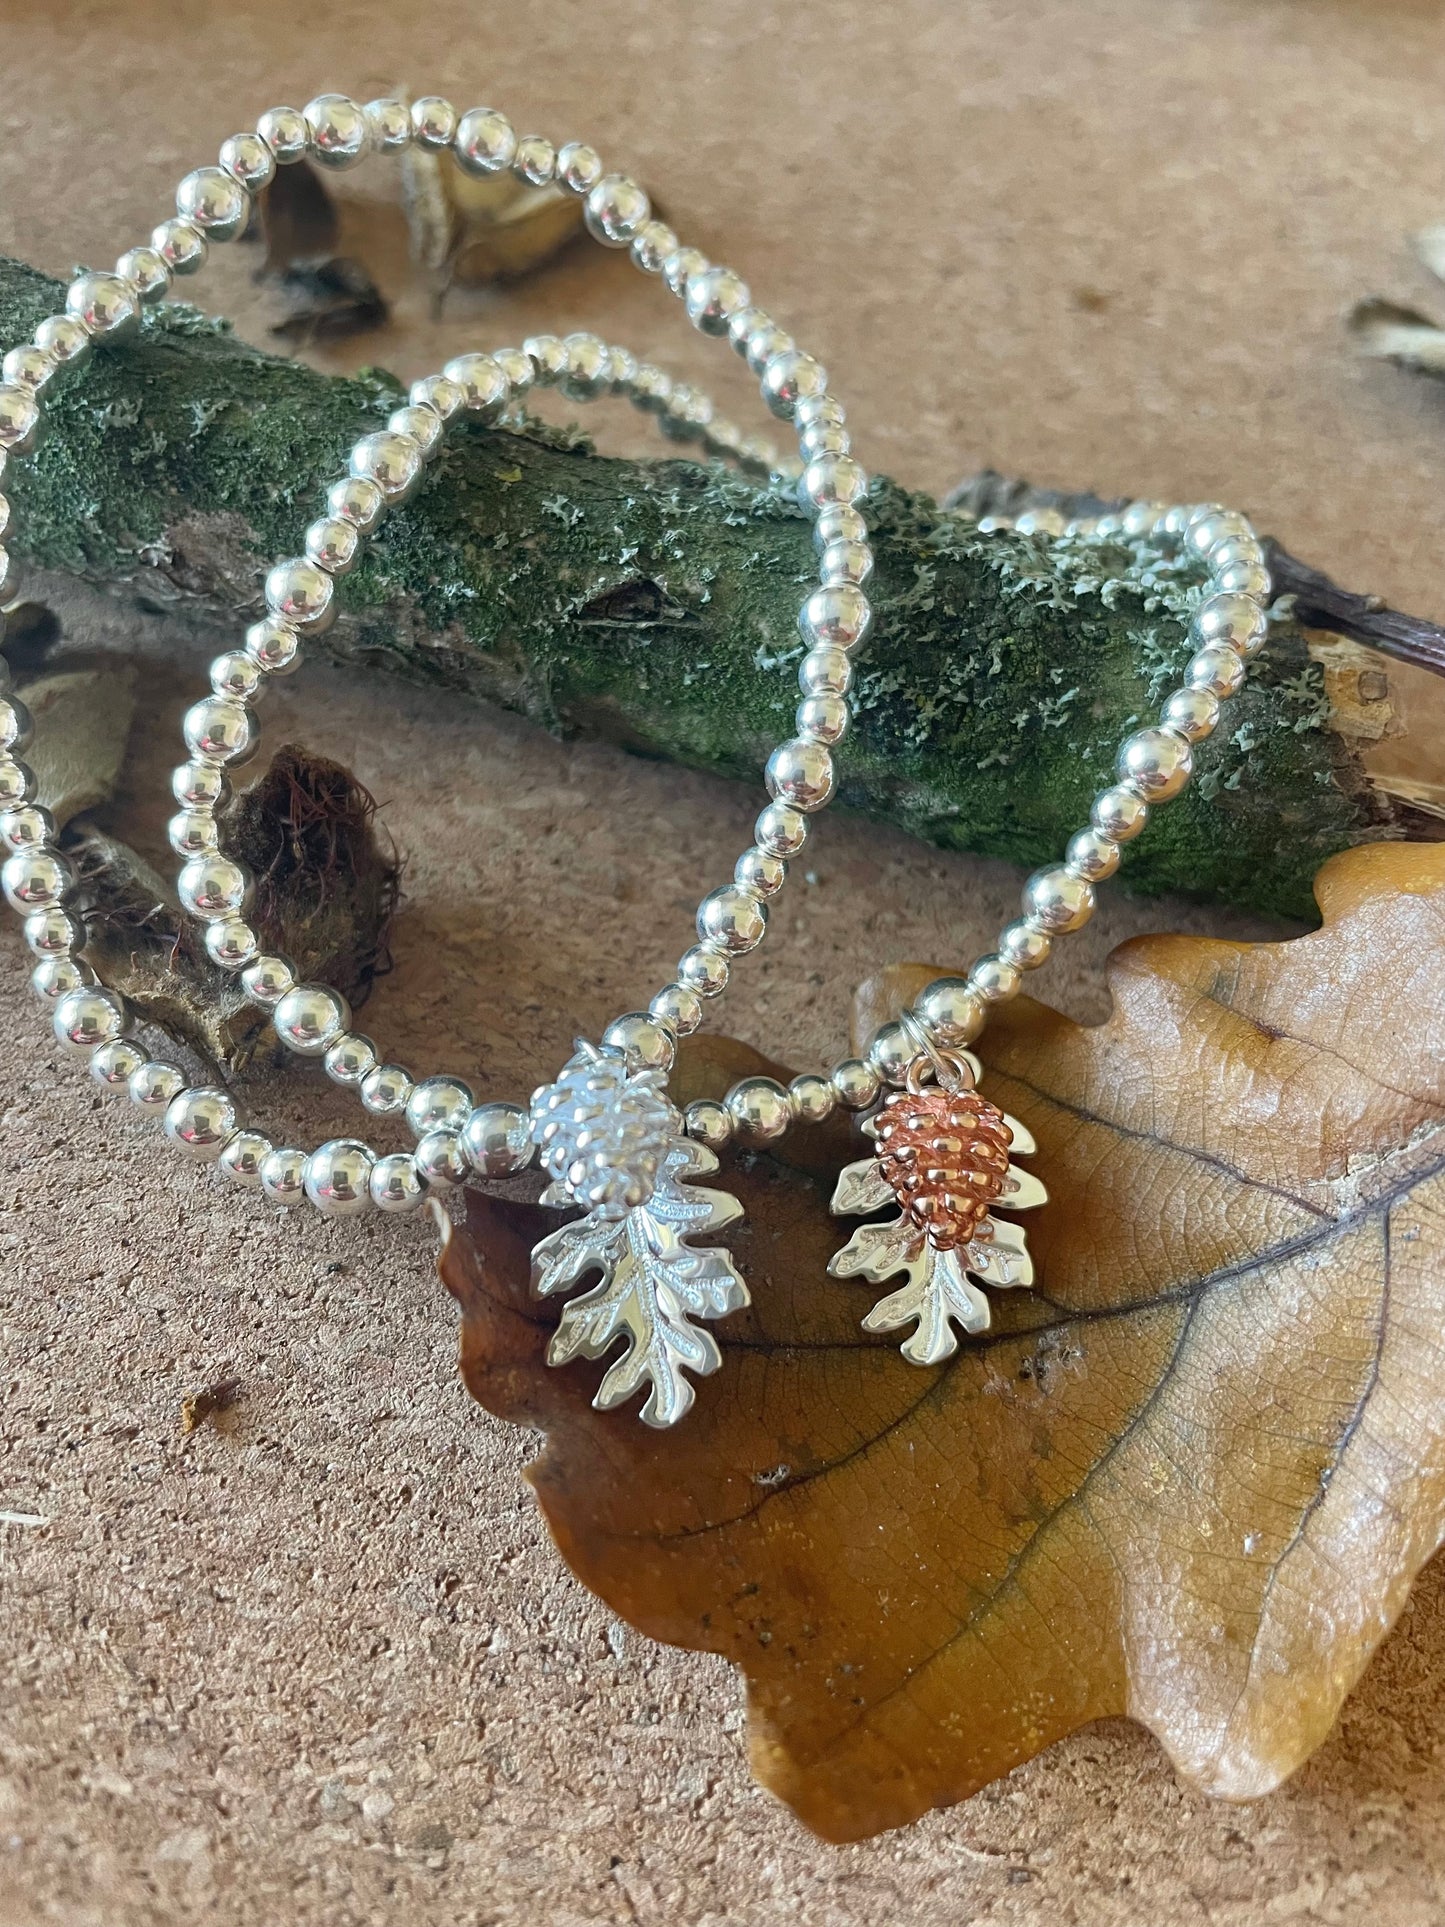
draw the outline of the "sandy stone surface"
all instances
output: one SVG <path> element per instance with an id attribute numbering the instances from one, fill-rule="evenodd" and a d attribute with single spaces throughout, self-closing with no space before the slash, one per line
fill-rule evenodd
<path id="1" fill-rule="evenodd" d="M 453 1372 L 454 1314 L 433 1278 L 425 1226 L 334 1226 L 257 1211 L 160 1151 L 153 1130 L 85 1085 L 45 1040 L 10 924 L 0 939 L 0 1511 L 0 1686 L 0 1927 L 106 1927 L 641 1923 L 645 1927 L 913 1927 L 965 1920 L 1033 1927 L 1294 1923 L 1427 1927 L 1445 1912 L 1445 1778 L 1437 1716 L 1445 1670 L 1445 1590 L 1436 1564 L 1318 1757 L 1279 1795 L 1240 1811 L 1183 1793 L 1151 1740 L 1122 1723 L 1085 1732 L 959 1809 L 862 1847 L 825 1848 L 748 1781 L 741 1688 L 723 1664 L 659 1649 L 621 1627 L 562 1568 L 517 1477 L 534 1444 L 472 1408 Z M 1436 513 L 1445 432 L 1437 397 L 1348 359 L 1338 315 L 1361 292 L 1418 293 L 1402 236 L 1439 217 L 1445 50 L 1434 5 L 1038 4 L 754 4 L 387 8 L 359 0 L 326 47 L 306 7 L 74 6 L 0 0 L 8 84 L 0 121 L 0 246 L 52 268 L 109 259 L 164 212 L 174 178 L 272 99 L 406 83 L 506 105 L 520 121 L 589 135 L 656 185 L 676 223 L 729 260 L 834 368 L 867 463 L 934 487 L 982 462 L 1066 483 L 1241 500 L 1294 548 L 1419 610 L 1442 616 Z M 415 1070 L 466 1069 L 482 1092 L 508 1094 L 671 970 L 701 888 L 728 873 L 756 795 L 396 688 L 353 687 L 323 668 L 276 693 L 267 728 L 345 758 L 375 790 L 409 863 L 395 970 L 365 1020 Z M 964 959 L 987 942 L 1018 886 L 1004 866 L 944 858 L 876 825 L 833 821 L 723 1013 L 728 1026 L 799 1063 L 836 1051 L 853 982 L 890 959 Z M 518 291 L 457 301 L 437 321 L 402 287 L 394 326 L 346 354 L 418 373 L 465 344 L 589 322 L 741 396 L 741 382 L 634 277 L 586 252 Z M 1260 931 L 1219 913 L 1116 896 L 1041 990 L 1082 1017 L 1101 1014 L 1100 963 L 1112 942 L 1149 927 Z M 248 1093 L 257 1120 L 288 1132 L 347 1126 L 345 1099 L 293 1071 Z M 235 261 L 195 292 L 238 307 L 259 339 L 272 312 Z M 119 615 L 98 628 L 199 690 L 205 658 L 121 633 Z M 230 1412 L 183 1438 L 182 1399 L 231 1376 L 241 1392 Z M 171 714 L 141 747 L 147 768 L 169 754 Z"/>

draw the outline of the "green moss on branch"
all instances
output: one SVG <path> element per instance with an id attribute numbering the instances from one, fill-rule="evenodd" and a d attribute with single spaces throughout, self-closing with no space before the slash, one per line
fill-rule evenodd
<path id="1" fill-rule="evenodd" d="M 395 513 L 343 590 L 344 617 L 326 645 L 351 660 L 520 708 L 549 728 L 590 730 L 648 753 L 752 779 L 788 724 L 796 696 L 796 608 L 814 567 L 808 524 L 788 500 L 709 467 L 602 459 L 577 437 L 471 428 L 456 431 L 416 499 Z M 877 632 L 856 684 L 857 721 L 842 755 L 840 801 L 942 844 L 1034 864 L 1055 856 L 1108 776 L 1120 736 L 1154 712 L 1188 655 L 1184 624 L 1195 590 L 1141 551 L 978 533 L 931 501 L 882 480 L 872 490 Z M 295 548 L 355 437 L 395 407 L 399 387 L 385 374 L 336 379 L 250 349 L 194 311 L 169 306 L 149 318 L 139 341 L 102 354 L 58 388 L 49 436 L 33 463 L 12 464 L 16 550 L 43 566 L 134 589 L 154 608 L 238 621 L 256 611 L 264 567 Z M 1200 779 L 1129 852 L 1124 876 L 1136 890 L 1182 889 L 1288 914 L 1311 915 L 1309 880 L 1325 855 L 1381 830 L 1380 807 L 1346 744 L 1331 730 L 1320 677 L 1298 633 L 1281 624 L 1267 660 L 1199 760 Z M 59 286 L 20 264 L 0 262 L 0 337 L 20 341 L 59 301 Z"/>

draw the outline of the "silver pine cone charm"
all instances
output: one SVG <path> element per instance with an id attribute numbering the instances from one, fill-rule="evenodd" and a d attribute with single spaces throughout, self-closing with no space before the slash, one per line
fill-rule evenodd
<path id="1" fill-rule="evenodd" d="M 987 1330 L 991 1317 L 988 1300 L 973 1279 L 997 1288 L 1030 1286 L 1034 1276 L 1022 1228 L 992 1214 L 1023 1210 L 1046 1202 L 1043 1184 L 1011 1162 L 1010 1152 L 1027 1155 L 1036 1148 L 1028 1131 L 982 1098 L 972 1086 L 980 1068 L 970 1054 L 956 1053 L 947 1062 L 960 1073 L 957 1083 L 921 1087 L 912 1077 L 906 1090 L 891 1093 L 864 1128 L 876 1141 L 878 1152 L 843 1169 L 831 1204 L 835 1215 L 866 1215 L 893 1203 L 902 1207 L 899 1217 L 861 1226 L 830 1262 L 830 1274 L 881 1283 L 901 1272 L 906 1283 L 879 1301 L 862 1321 L 865 1330 L 881 1332 L 914 1327 L 900 1349 L 913 1364 L 937 1365 L 957 1351 L 956 1325 L 970 1335 Z"/>
<path id="2" fill-rule="evenodd" d="M 723 1248 L 691 1248 L 689 1237 L 720 1229 L 742 1215 L 736 1198 L 691 1182 L 719 1168 L 713 1152 L 683 1136 L 680 1115 L 664 1094 L 661 1072 L 628 1073 L 621 1059 L 583 1046 L 554 1083 L 538 1090 L 532 1105 L 533 1132 L 552 1182 L 542 1196 L 545 1204 L 580 1204 L 587 1214 L 549 1234 L 533 1250 L 532 1288 L 541 1297 L 565 1291 L 595 1272 L 598 1282 L 568 1302 L 548 1348 L 548 1363 L 559 1367 L 579 1357 L 602 1359 L 622 1340 L 623 1348 L 605 1372 L 592 1404 L 609 1411 L 647 1386 L 640 1416 L 650 1426 L 666 1428 L 685 1415 L 696 1397 L 686 1372 L 705 1377 L 720 1368 L 722 1355 L 712 1334 L 694 1321 L 718 1319 L 750 1303 L 745 1284 Z"/>

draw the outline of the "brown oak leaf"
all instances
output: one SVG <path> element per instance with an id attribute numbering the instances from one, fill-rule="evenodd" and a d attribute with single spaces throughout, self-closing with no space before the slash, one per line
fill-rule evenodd
<path id="1" fill-rule="evenodd" d="M 858 1152 L 832 1127 L 799 1144 L 796 1166 L 745 1153 L 724 1174 L 749 1215 L 729 1238 L 754 1306 L 717 1327 L 725 1358 L 687 1422 L 666 1437 L 588 1404 L 600 1367 L 551 1372 L 542 1364 L 549 1319 L 528 1300 L 526 1246 L 552 1214 L 478 1197 L 441 1266 L 463 1309 L 462 1362 L 469 1389 L 490 1411 L 543 1428 L 547 1442 L 529 1473 L 562 1553 L 583 1581 L 632 1624 L 661 1641 L 725 1654 L 747 1675 L 754 1772 L 813 1828 L 834 1841 L 861 1837 L 962 1798 L 1088 1720 L 1127 1713 L 1151 1729 L 1188 1783 L 1237 1800 L 1268 1792 L 1319 1744 L 1445 1526 L 1445 848 L 1378 844 L 1335 858 L 1317 879 L 1324 927 L 1290 942 L 1256 946 L 1165 936 L 1132 941 L 1110 960 L 1113 1016 L 1089 1029 L 1027 1000 L 997 1013 L 982 1043 L 988 1094 L 1031 1128 L 1052 1200 L 1029 1224 L 1040 1289 L 994 1295 L 992 1328 L 938 1369 L 919 1370 L 858 1328 L 873 1288 L 829 1280 L 824 1266 L 847 1229 L 828 1216 L 821 1168 Z M 721 1085 L 759 1060 L 734 1044 L 687 1060 L 682 1096 Z M 905 965 L 860 992 L 862 1023 L 877 1021 L 933 973 Z"/>

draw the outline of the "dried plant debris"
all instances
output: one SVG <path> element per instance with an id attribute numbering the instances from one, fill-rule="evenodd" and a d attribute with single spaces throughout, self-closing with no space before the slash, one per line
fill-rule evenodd
<path id="1" fill-rule="evenodd" d="M 233 1406 L 241 1394 L 243 1381 L 231 1376 L 208 1385 L 184 1398 L 181 1410 L 181 1433 L 187 1438 L 209 1419 L 224 1413 Z"/>
<path id="2" fill-rule="evenodd" d="M 414 260 L 432 277 L 438 306 L 450 288 L 518 279 L 536 270 L 581 231 L 582 210 L 579 198 L 556 186 L 533 187 L 507 174 L 478 179 L 465 174 L 450 155 L 409 148 L 402 159 L 403 194 Z"/>
<path id="3" fill-rule="evenodd" d="M 827 1202 L 838 1165 L 835 1122 L 729 1167 L 746 1215 L 728 1237 L 753 1302 L 714 1327 L 725 1360 L 684 1424 L 665 1437 L 589 1403 L 607 1363 L 547 1369 L 556 1314 L 529 1292 L 530 1248 L 556 1214 L 470 1192 L 467 1223 L 448 1229 L 441 1276 L 462 1307 L 462 1373 L 486 1408 L 546 1436 L 529 1476 L 565 1559 L 613 1611 L 650 1637 L 728 1657 L 748 1676 L 753 1771 L 825 1837 L 854 1840 L 959 1800 L 1089 1721 L 1126 1712 L 1156 1734 L 1186 1785 L 1237 1800 L 1267 1794 L 1317 1747 L 1445 1531 L 1445 1342 L 1445 846 L 1381 843 L 1335 857 L 1316 879 L 1324 927 L 1295 941 L 1253 945 L 1169 935 L 1134 940 L 1111 959 L 1109 1021 L 1087 1028 L 1026 998 L 1000 1009 L 983 1039 L 986 1092 L 1031 1130 L 1051 1196 L 1031 1227 L 1039 1289 L 996 1295 L 992 1330 L 925 1370 L 862 1328 L 874 1291 L 826 1275 L 839 1236 Z M 734 1043 L 689 1039 L 675 1096 L 718 1095 L 737 1074 L 788 1075 Z M 903 965 L 859 993 L 855 1036 L 910 1003 L 938 966 Z M 814 1176 L 826 1138 L 834 1165 Z"/>
<path id="4" fill-rule="evenodd" d="M 321 262 L 334 254 L 339 240 L 340 220 L 336 205 L 318 170 L 304 160 L 278 169 L 260 199 L 259 232 L 266 252 L 262 273 L 280 274 L 297 262 Z"/>
<path id="5" fill-rule="evenodd" d="M 1354 306 L 1346 323 L 1360 352 L 1368 358 L 1385 360 L 1403 368 L 1437 377 L 1445 377 L 1445 328 L 1421 311 L 1381 297 L 1370 297 Z"/>
<path id="6" fill-rule="evenodd" d="M 339 256 L 317 261 L 293 263 L 279 276 L 279 285 L 290 310 L 283 319 L 273 324 L 270 333 L 302 347 L 343 339 L 383 325 L 389 317 L 389 306 L 365 266 L 353 257 Z"/>

